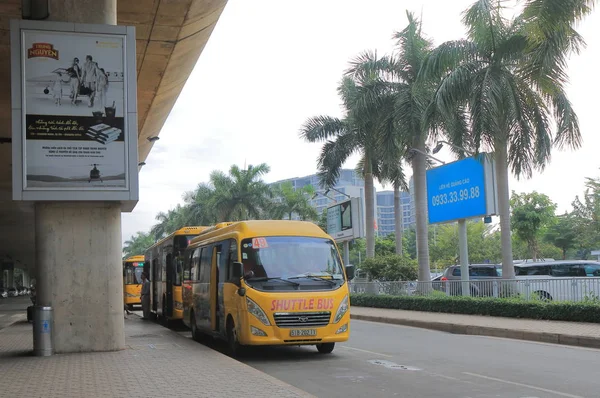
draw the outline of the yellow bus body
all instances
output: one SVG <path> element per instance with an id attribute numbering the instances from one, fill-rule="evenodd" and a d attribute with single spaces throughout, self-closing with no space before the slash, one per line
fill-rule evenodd
<path id="1" fill-rule="evenodd" d="M 183 311 L 181 280 L 181 257 L 190 239 L 198 235 L 209 227 L 201 226 L 185 226 L 160 240 L 146 250 L 144 257 L 145 264 L 144 269 L 148 273 L 151 285 L 150 302 L 150 310 L 157 316 L 174 321 L 182 319 Z"/>
<path id="2" fill-rule="evenodd" d="M 127 258 L 123 261 L 124 281 L 124 304 L 130 308 L 136 305 L 141 305 L 141 283 L 137 283 L 137 281 L 128 280 L 127 269 L 129 267 L 133 267 L 137 263 L 144 263 L 144 255 L 135 255 Z"/>
<path id="3" fill-rule="evenodd" d="M 349 291 L 345 272 L 338 249 L 332 238 L 313 223 L 297 221 L 272 220 L 268 221 L 245 221 L 233 223 L 223 223 L 204 232 L 190 242 L 185 254 L 183 292 L 183 323 L 192 329 L 193 334 L 209 334 L 231 341 L 235 339 L 241 345 L 319 345 L 347 341 L 350 333 L 350 318 Z M 314 239 L 329 245 L 330 255 L 339 265 L 340 273 L 337 280 L 325 277 L 307 278 L 304 284 L 316 284 L 318 289 L 271 291 L 264 284 L 258 288 L 251 279 L 227 280 L 235 261 L 244 264 L 242 241 L 264 238 L 268 239 L 296 239 L 301 243 L 303 238 Z M 277 278 L 282 290 L 296 283 Z M 257 305 L 266 317 L 254 315 L 259 312 Z M 301 254 L 295 263 L 303 263 Z M 330 286 L 326 280 L 331 279 Z"/>

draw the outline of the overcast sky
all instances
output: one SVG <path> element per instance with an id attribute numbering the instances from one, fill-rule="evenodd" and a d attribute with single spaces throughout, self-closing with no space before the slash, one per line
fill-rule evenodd
<path id="1" fill-rule="evenodd" d="M 321 114 L 338 116 L 341 112 L 336 87 L 350 60 L 365 49 L 376 49 L 381 55 L 395 49 L 391 35 L 407 25 L 406 9 L 422 15 L 424 33 L 437 44 L 466 36 L 459 15 L 473 0 L 368 0 L 229 0 L 227 5 L 195 68 L 165 124 L 140 174 L 140 200 L 133 213 L 123 213 L 122 233 L 124 241 L 138 231 L 148 231 L 155 222 L 155 215 L 182 202 L 183 193 L 208 180 L 211 171 L 217 169 L 227 171 L 231 165 L 267 163 L 271 168 L 267 182 L 315 173 L 320 144 L 307 144 L 298 137 L 298 130 L 306 118 Z M 549 195 L 557 204 L 560 212 L 570 209 L 572 200 L 583 191 L 585 177 L 600 176 L 600 138 L 596 127 L 597 97 L 600 87 L 597 70 L 600 63 L 600 18 L 596 12 L 578 27 L 588 44 L 582 55 L 572 57 L 569 66 L 571 79 L 568 94 L 578 114 L 584 139 L 584 147 L 576 151 L 554 151 L 551 163 L 541 175 L 537 173 L 531 180 L 511 181 L 510 188 L 518 192 L 535 190 Z M 443 150 L 437 155 L 444 160 L 452 160 L 451 155 Z M 355 156 L 347 162 L 346 167 L 353 168 L 358 160 Z"/>

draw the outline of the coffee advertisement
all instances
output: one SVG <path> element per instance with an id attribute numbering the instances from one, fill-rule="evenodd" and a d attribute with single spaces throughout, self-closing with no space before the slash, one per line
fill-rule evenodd
<path id="1" fill-rule="evenodd" d="M 28 30 L 22 32 L 22 45 L 23 103 L 24 117 L 23 124 L 25 189 L 82 190 L 127 189 L 127 129 L 125 117 L 127 113 L 125 70 L 125 36 Z"/>

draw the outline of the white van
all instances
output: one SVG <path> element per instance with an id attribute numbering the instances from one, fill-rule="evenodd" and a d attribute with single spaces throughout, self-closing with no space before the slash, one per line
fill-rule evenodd
<path id="1" fill-rule="evenodd" d="M 600 262 L 584 260 L 567 260 L 561 261 L 522 263 L 515 265 L 515 272 L 516 278 L 519 282 L 520 291 L 527 297 L 538 297 L 545 300 L 568 301 L 581 301 L 587 299 L 600 299 Z"/>

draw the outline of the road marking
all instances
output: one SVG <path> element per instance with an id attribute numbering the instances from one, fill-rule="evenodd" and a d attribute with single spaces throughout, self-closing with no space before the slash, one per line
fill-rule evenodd
<path id="1" fill-rule="evenodd" d="M 466 372 L 461 372 L 464 374 L 480 378 L 512 385 L 523 387 L 540 391 L 549 393 L 560 396 L 571 398 L 585 398 L 580 396 L 579 396 L 561 392 L 553 390 L 521 383 L 500 379 L 478 374 L 474 373 Z"/>
<path id="2" fill-rule="evenodd" d="M 343 345 L 342 348 L 344 348 L 348 349 L 362 352 L 372 354 L 386 357 L 390 358 L 394 357 L 392 355 L 384 354 L 376 352 L 366 350 Z"/>
<path id="3" fill-rule="evenodd" d="M 421 369 L 414 367 L 404 365 L 400 365 L 390 361 L 382 360 L 377 360 L 369 360 L 368 362 L 375 365 L 381 365 L 387 368 L 392 369 L 406 370 L 413 371 L 417 371 L 421 370 Z"/>

